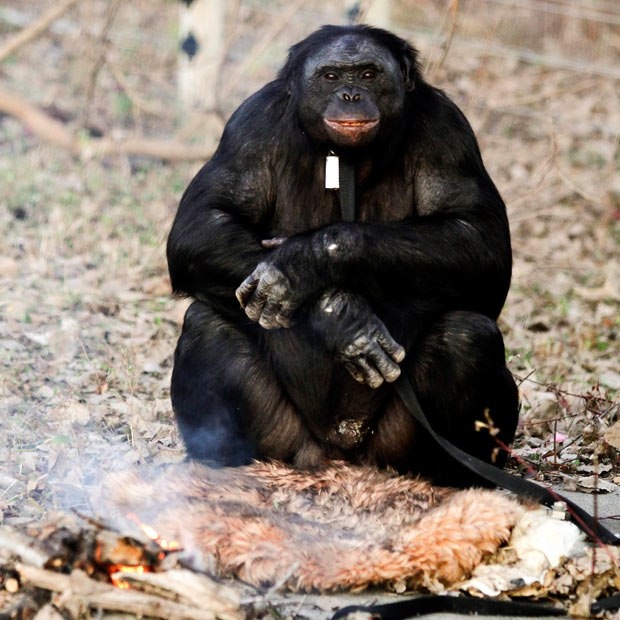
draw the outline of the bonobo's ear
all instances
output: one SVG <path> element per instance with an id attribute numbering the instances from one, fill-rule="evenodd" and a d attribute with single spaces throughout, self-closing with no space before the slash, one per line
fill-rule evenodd
<path id="1" fill-rule="evenodd" d="M 416 72 L 414 66 L 411 62 L 409 58 L 405 57 L 401 62 L 405 85 L 407 91 L 413 91 L 415 87 L 415 82 Z"/>
<path id="2" fill-rule="evenodd" d="M 420 76 L 420 71 L 417 56 L 417 52 L 413 47 L 403 40 L 400 52 L 399 62 L 402 70 L 406 89 L 408 91 L 413 91 Z"/>
<path id="3" fill-rule="evenodd" d="M 392 33 L 385 30 L 366 26 L 366 31 L 374 37 L 375 41 L 389 50 L 401 69 L 402 74 L 406 91 L 412 91 L 421 77 L 417 50 L 405 40 Z"/>

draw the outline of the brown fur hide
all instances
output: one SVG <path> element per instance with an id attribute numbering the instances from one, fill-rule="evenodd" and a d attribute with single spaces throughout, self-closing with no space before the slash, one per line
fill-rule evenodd
<path id="1" fill-rule="evenodd" d="M 497 491 L 475 489 L 462 491 L 431 487 L 427 482 L 382 471 L 338 463 L 318 472 L 303 472 L 275 463 L 257 463 L 237 469 L 211 469 L 202 465 L 184 463 L 150 479 L 137 471 L 113 476 L 107 492 L 118 515 L 133 512 L 159 532 L 162 538 L 179 540 L 186 550 L 199 550 L 215 563 L 220 574 L 236 577 L 255 585 L 278 584 L 296 591 L 358 589 L 373 585 L 437 588 L 439 584 L 448 586 L 466 577 L 487 556 L 509 539 L 511 529 L 525 509 L 516 501 Z"/>

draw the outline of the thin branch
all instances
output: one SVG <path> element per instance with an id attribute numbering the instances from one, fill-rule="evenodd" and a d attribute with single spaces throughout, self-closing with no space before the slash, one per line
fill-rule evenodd
<path id="1" fill-rule="evenodd" d="M 0 112 L 15 117 L 34 134 L 41 139 L 66 149 L 75 154 L 79 153 L 79 146 L 76 139 L 66 128 L 63 124 L 50 116 L 40 109 L 32 105 L 20 97 L 0 89 Z"/>
<path id="2" fill-rule="evenodd" d="M 256 60 L 268 47 L 295 15 L 308 0 L 296 0 L 290 4 L 282 14 L 265 33 L 252 49 L 247 55 L 245 61 L 240 64 L 230 78 L 226 80 L 226 84 L 223 87 L 220 100 L 224 100 L 229 96 L 248 69 Z"/>
<path id="3" fill-rule="evenodd" d="M 168 618 L 177 618 L 185 620 L 215 620 L 218 616 L 240 620 L 242 613 L 231 609 L 226 615 L 218 614 L 211 609 L 194 607 L 137 591 L 119 589 L 113 586 L 95 581 L 79 570 L 74 570 L 71 575 L 67 575 L 18 563 L 15 567 L 23 583 L 47 590 L 60 593 L 55 603 L 62 609 L 74 600 L 80 601 L 89 608 L 132 614 L 139 617 Z"/>
<path id="4" fill-rule="evenodd" d="M 121 6 L 121 0 L 112 0 L 107 8 L 104 25 L 96 39 L 90 47 L 96 54 L 89 73 L 85 91 L 85 103 L 82 116 L 83 123 L 87 124 L 91 109 L 99 76 L 106 63 L 109 44 L 109 39 L 108 35 Z"/>
<path id="5" fill-rule="evenodd" d="M 170 108 L 164 108 L 160 105 L 155 104 L 140 96 L 138 92 L 132 87 L 119 66 L 113 63 L 108 56 L 106 59 L 106 64 L 116 82 L 128 98 L 137 109 L 153 116 L 169 119 L 173 117 L 174 115 Z"/>
<path id="6" fill-rule="evenodd" d="M 53 6 L 36 21 L 34 23 L 20 31 L 8 40 L 0 49 L 0 62 L 2 62 L 8 57 L 14 53 L 21 47 L 27 44 L 37 38 L 49 28 L 50 24 L 56 20 L 81 0 L 66 0 L 57 6 Z"/>
<path id="7" fill-rule="evenodd" d="M 439 60 L 432 69 L 432 75 L 436 76 L 442 67 L 448 55 L 456 30 L 459 7 L 459 0 L 451 0 L 449 12 L 451 13 L 451 21 L 447 39 L 443 46 L 442 54 Z"/>
<path id="8" fill-rule="evenodd" d="M 130 155 L 150 157 L 170 161 L 197 160 L 206 160 L 213 154 L 213 146 L 188 145 L 174 140 L 160 140 L 141 137 L 130 137 L 122 139 L 96 138 L 82 141 L 64 125 L 22 98 L 0 88 L 0 112 L 12 116 L 22 123 L 26 128 L 40 139 L 67 150 L 82 159 L 87 159 L 109 155 Z"/>

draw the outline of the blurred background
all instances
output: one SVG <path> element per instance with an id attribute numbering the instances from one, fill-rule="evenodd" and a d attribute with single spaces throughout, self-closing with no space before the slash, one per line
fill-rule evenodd
<path id="1" fill-rule="evenodd" d="M 18 523 L 39 517 L 51 507 L 73 507 L 96 512 L 92 497 L 102 473 L 137 463 L 167 463 L 184 456 L 172 419 L 168 390 L 174 348 L 187 301 L 171 299 L 165 260 L 165 242 L 181 193 L 216 144 L 226 119 L 242 100 L 276 75 L 289 46 L 325 23 L 369 23 L 385 27 L 408 39 L 419 51 L 427 80 L 446 91 L 467 116 L 476 131 L 487 168 L 507 203 L 514 243 L 514 283 L 501 319 L 510 367 L 520 384 L 524 407 L 514 463 L 566 488 L 613 490 L 620 481 L 619 365 L 620 298 L 620 5 L 614 0 L 382 0 L 371 2 L 165 0 L 3 0 L 0 6 L 0 492 L 0 522 Z"/>

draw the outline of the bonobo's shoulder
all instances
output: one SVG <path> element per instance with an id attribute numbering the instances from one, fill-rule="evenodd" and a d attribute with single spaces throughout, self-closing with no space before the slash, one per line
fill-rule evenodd
<path id="1" fill-rule="evenodd" d="M 473 131 L 466 117 L 458 106 L 443 90 L 423 82 L 412 92 L 412 105 L 411 109 L 413 116 L 419 119 L 420 130 L 425 128 L 430 132 L 436 132 L 438 123 L 444 125 L 444 129 L 450 129 L 473 136 Z"/>
<path id="2" fill-rule="evenodd" d="M 472 127 L 458 105 L 441 89 L 423 83 L 413 91 L 409 107 L 410 146 L 414 152 L 424 154 L 424 162 L 436 165 L 453 164 L 463 166 L 467 163 L 477 169 L 481 167 L 482 163 L 478 143 Z"/>
<path id="3" fill-rule="evenodd" d="M 225 128 L 223 138 L 229 137 L 231 133 L 238 135 L 239 133 L 247 139 L 259 135 L 263 140 L 282 121 L 288 97 L 285 84 L 280 80 L 274 80 L 247 98 L 235 111 L 231 116 Z"/>

